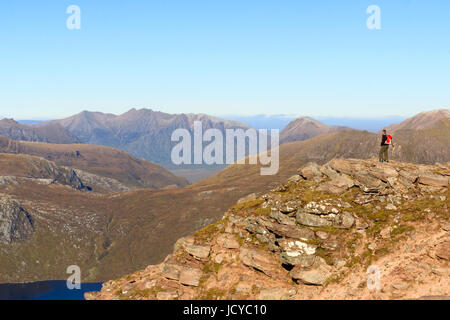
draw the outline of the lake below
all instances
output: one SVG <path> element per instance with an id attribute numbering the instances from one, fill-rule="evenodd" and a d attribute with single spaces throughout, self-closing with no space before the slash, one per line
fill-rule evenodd
<path id="1" fill-rule="evenodd" d="M 0 300 L 84 300 L 84 293 L 91 291 L 98 291 L 101 289 L 102 283 L 81 283 L 81 289 L 76 289 L 70 290 L 67 288 L 66 281 L 62 280 L 56 280 L 54 281 L 47 281 L 27 283 L 0 284 Z"/>

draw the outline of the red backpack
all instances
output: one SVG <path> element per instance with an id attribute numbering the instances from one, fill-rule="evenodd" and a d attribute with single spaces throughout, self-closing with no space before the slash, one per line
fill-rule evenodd
<path id="1" fill-rule="evenodd" d="M 386 140 L 385 144 L 389 144 L 388 145 L 392 144 L 392 136 L 390 135 L 386 135 Z"/>

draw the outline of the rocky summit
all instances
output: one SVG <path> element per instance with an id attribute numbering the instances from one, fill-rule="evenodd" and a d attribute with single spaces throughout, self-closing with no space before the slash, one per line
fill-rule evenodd
<path id="1" fill-rule="evenodd" d="M 450 248 L 449 195 L 450 164 L 420 165 L 399 162 L 381 163 L 374 160 L 334 159 L 324 165 L 309 162 L 285 183 L 264 194 L 252 194 L 244 198 L 226 212 L 221 220 L 177 241 L 173 253 L 168 255 L 161 264 L 149 266 L 144 270 L 104 283 L 101 292 L 86 293 L 86 299 L 155 299 L 160 300 L 183 299 L 397 299 L 443 297 L 450 296 L 449 273 Z M 379 275 L 379 281 L 369 282 L 374 273 Z"/>

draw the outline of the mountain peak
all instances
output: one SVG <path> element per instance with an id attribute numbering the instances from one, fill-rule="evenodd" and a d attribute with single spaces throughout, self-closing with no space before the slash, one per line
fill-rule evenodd
<path id="1" fill-rule="evenodd" d="M 280 135 L 280 143 L 284 143 L 288 142 L 297 141 L 307 140 L 319 135 L 344 130 L 349 128 L 337 126 L 329 126 L 321 122 L 310 117 L 300 117 L 290 122 L 283 130 Z"/>
<path id="2" fill-rule="evenodd" d="M 12 118 L 2 118 L 4 119 L 0 119 L 0 123 L 14 125 L 20 125 L 19 123 Z"/>
<path id="3" fill-rule="evenodd" d="M 391 125 L 386 128 L 387 132 L 392 132 L 405 129 L 420 130 L 430 128 L 440 121 L 450 118 L 450 109 L 437 109 L 434 110 L 422 112 L 410 118 L 409 118 L 398 124 Z"/>

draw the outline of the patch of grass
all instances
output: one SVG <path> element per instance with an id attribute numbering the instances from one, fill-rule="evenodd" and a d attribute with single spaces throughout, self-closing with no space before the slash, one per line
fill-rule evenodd
<path id="1" fill-rule="evenodd" d="M 234 205 L 231 209 L 232 210 L 236 212 L 242 211 L 243 210 L 247 210 L 260 205 L 263 203 L 264 203 L 264 199 L 260 198 L 257 198 L 257 199 L 239 204 Z"/>
<path id="2" fill-rule="evenodd" d="M 159 292 L 163 292 L 165 290 L 160 286 L 155 286 L 150 289 L 146 289 L 141 291 L 145 294 L 147 294 L 147 297 L 151 295 L 156 297 Z"/>
<path id="3" fill-rule="evenodd" d="M 270 207 L 262 208 L 263 207 L 259 207 L 257 208 L 252 212 L 253 214 L 258 215 L 269 216 L 271 209 Z"/>
<path id="4" fill-rule="evenodd" d="M 225 218 L 220 220 L 213 224 L 211 224 L 197 231 L 194 235 L 195 239 L 199 241 L 200 242 L 205 242 L 209 240 L 213 235 L 217 233 L 224 232 L 224 226 L 227 221 L 227 218 Z M 220 230 L 219 226 L 221 226 Z"/>
<path id="5" fill-rule="evenodd" d="M 376 222 L 384 222 L 388 221 L 390 214 L 390 212 L 386 210 L 378 210 L 380 211 L 370 212 L 367 215 L 370 219 L 375 221 Z"/>
<path id="6" fill-rule="evenodd" d="M 142 298 L 146 298 L 150 297 L 150 294 L 153 293 L 150 289 L 141 289 L 135 288 L 130 295 L 130 299 Z M 157 296 L 155 295 L 160 291 L 158 291 L 153 295 Z"/>
<path id="7" fill-rule="evenodd" d="M 324 259 L 327 264 L 329 265 L 333 265 L 334 263 L 333 258 L 332 258 L 330 253 L 326 250 L 322 248 L 318 248 L 317 250 L 316 248 L 316 255 Z"/>
<path id="8" fill-rule="evenodd" d="M 409 225 L 400 225 L 396 228 L 393 228 L 393 229 L 390 234 L 393 238 L 400 235 L 405 233 L 408 232 L 414 231 L 415 229 L 413 226 Z"/>
<path id="9" fill-rule="evenodd" d="M 226 296 L 226 291 L 221 289 L 215 288 L 213 288 L 208 290 L 197 299 L 202 300 L 217 300 Z"/>
<path id="10" fill-rule="evenodd" d="M 210 260 L 206 263 L 205 264 L 203 268 L 203 272 L 209 274 L 207 273 L 212 273 L 217 274 L 220 269 L 223 266 L 220 264 L 218 264 Z"/>

